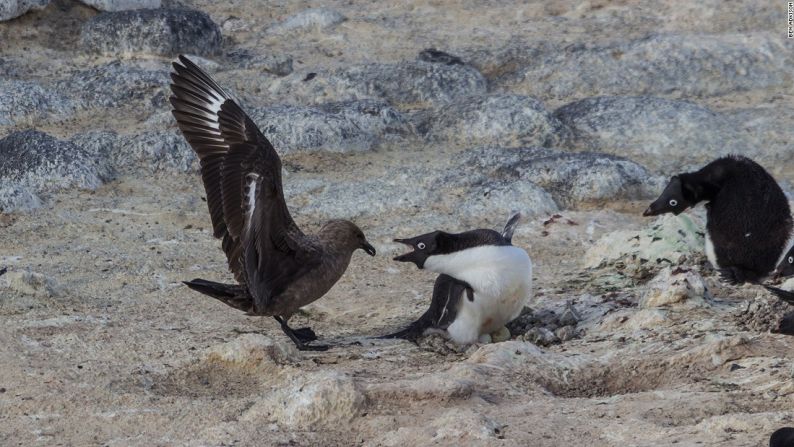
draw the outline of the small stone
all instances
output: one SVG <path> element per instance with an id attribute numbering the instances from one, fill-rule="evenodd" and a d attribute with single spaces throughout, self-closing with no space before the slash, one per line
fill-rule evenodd
<path id="1" fill-rule="evenodd" d="M 647 284 L 647 288 L 639 303 L 640 308 L 649 308 L 671 306 L 701 307 L 706 305 L 709 298 L 704 280 L 700 275 L 691 270 L 678 269 L 674 271 L 669 267 L 665 267 Z"/>
<path id="2" fill-rule="evenodd" d="M 506 341 L 511 339 L 511 334 L 507 327 L 503 327 L 491 334 L 492 341 L 495 343 Z"/>
<path id="3" fill-rule="evenodd" d="M 576 337 L 576 330 L 574 326 L 564 326 L 559 328 L 555 331 L 555 335 L 563 342 L 568 341 Z"/>
<path id="4" fill-rule="evenodd" d="M 522 336 L 521 339 L 530 342 L 539 346 L 548 346 L 560 342 L 560 340 L 554 332 L 544 327 L 533 327 Z"/>

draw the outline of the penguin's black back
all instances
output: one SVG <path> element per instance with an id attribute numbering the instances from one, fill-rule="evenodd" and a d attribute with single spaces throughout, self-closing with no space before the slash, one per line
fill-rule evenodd
<path id="1" fill-rule="evenodd" d="M 719 267 L 737 267 L 743 270 L 751 281 L 758 281 L 774 269 L 792 231 L 792 218 L 787 198 L 773 177 L 762 167 L 746 157 L 732 156 L 718 159 L 696 172 L 682 176 L 682 180 L 700 185 L 706 196 L 703 200 L 711 200 L 707 206 L 707 229 L 711 238 Z"/>

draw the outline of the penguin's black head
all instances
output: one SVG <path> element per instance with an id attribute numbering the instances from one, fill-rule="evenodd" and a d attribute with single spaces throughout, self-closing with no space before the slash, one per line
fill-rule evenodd
<path id="1" fill-rule="evenodd" d="M 644 211 L 643 216 L 656 216 L 661 214 L 670 213 L 677 215 L 696 203 L 692 198 L 694 194 L 689 185 L 685 184 L 679 176 L 674 176 L 659 197 Z"/>
<path id="2" fill-rule="evenodd" d="M 439 240 L 446 234 L 440 231 L 436 231 L 407 239 L 394 239 L 394 241 L 411 247 L 413 251 L 393 258 L 393 260 L 401 262 L 413 262 L 420 269 L 424 269 L 424 264 L 428 257 L 437 253 L 439 246 Z"/>
<path id="3" fill-rule="evenodd" d="M 774 271 L 773 275 L 775 278 L 786 277 L 794 275 L 794 247 L 792 247 L 785 255 Z"/>

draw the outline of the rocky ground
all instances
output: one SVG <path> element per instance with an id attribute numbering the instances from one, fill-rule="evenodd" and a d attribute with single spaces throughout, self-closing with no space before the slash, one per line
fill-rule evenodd
<path id="1" fill-rule="evenodd" d="M 386 2 L 339 1 L 215 2 L 201 0 L 49 1 L 5 0 L 0 7 L 0 117 L 0 267 L 9 267 L 0 284 L 0 445 L 426 445 L 761 446 L 777 427 L 794 424 L 794 338 L 774 333 L 781 318 L 792 310 L 757 286 L 729 287 L 721 283 L 703 258 L 703 210 L 648 220 L 639 216 L 672 174 L 728 153 L 744 153 L 767 167 L 790 193 L 794 176 L 793 46 L 786 38 L 784 2 L 661 0 L 525 2 L 472 1 Z M 297 352 L 271 319 L 251 318 L 186 289 L 180 281 L 197 277 L 230 281 L 218 242 L 212 238 L 195 157 L 178 132 L 168 107 L 169 64 L 178 53 L 188 53 L 234 94 L 283 156 L 288 203 L 299 224 L 310 231 L 330 217 L 354 218 L 380 252 L 376 259 L 357 253 L 348 272 L 329 294 L 294 318 L 295 326 L 310 325 L 334 348 L 322 353 Z M 527 215 L 513 242 L 529 251 L 535 266 L 535 295 L 525 313 L 510 325 L 511 340 L 460 348 L 432 335 L 416 344 L 371 338 L 403 327 L 426 308 L 434 276 L 390 260 L 400 249 L 390 239 L 440 229 L 499 228 L 516 208 Z"/>

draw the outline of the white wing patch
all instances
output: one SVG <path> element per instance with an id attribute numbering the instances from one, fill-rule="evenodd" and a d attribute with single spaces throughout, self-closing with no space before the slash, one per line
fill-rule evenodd
<path id="1" fill-rule="evenodd" d="M 215 130 L 219 130 L 219 123 L 218 112 L 220 111 L 222 104 L 227 100 L 223 96 L 223 92 L 212 91 L 213 95 L 211 96 L 209 95 L 205 98 L 207 102 L 206 105 L 212 115 L 212 118 L 209 123 Z M 221 98 L 219 99 L 212 96 L 217 96 Z"/>
<path id="2" fill-rule="evenodd" d="M 245 227 L 250 228 L 255 207 L 257 192 L 257 186 L 259 175 L 255 173 L 248 173 L 246 177 L 247 192 L 245 196 L 246 209 L 245 220 Z"/>

